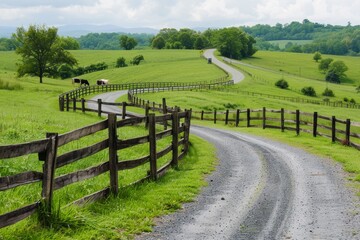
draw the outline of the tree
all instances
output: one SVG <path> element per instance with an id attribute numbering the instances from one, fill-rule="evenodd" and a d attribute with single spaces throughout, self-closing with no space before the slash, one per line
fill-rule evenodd
<path id="1" fill-rule="evenodd" d="M 346 76 L 345 73 L 348 69 L 348 68 L 343 61 L 335 61 L 330 64 L 329 69 L 328 71 L 332 71 L 333 72 L 339 76 L 339 78 L 342 78 Z"/>
<path id="2" fill-rule="evenodd" d="M 310 87 L 306 87 L 302 88 L 301 92 L 305 95 L 309 96 L 314 97 L 316 96 L 316 92 L 313 87 L 309 86 Z"/>
<path id="3" fill-rule="evenodd" d="M 226 28 L 220 29 L 217 33 L 216 42 L 216 46 L 222 56 L 228 57 L 236 59 L 239 59 L 252 56 L 256 51 L 252 46 L 252 44 L 255 40 L 253 38 L 249 38 L 249 36 L 239 28 L 232 27 L 230 28 Z"/>
<path id="4" fill-rule="evenodd" d="M 288 89 L 289 86 L 287 81 L 283 79 L 278 80 L 275 84 L 275 86 L 276 86 L 282 89 Z"/>
<path id="5" fill-rule="evenodd" d="M 19 76 L 23 76 L 26 74 L 31 74 L 40 78 L 40 83 L 42 83 L 44 74 L 48 73 L 51 76 L 58 74 L 58 68 L 64 64 L 71 68 L 72 67 L 77 64 L 76 59 L 68 52 L 63 49 L 60 38 L 57 34 L 57 28 L 53 27 L 48 28 L 44 26 L 31 25 L 27 31 L 23 27 L 17 28 L 16 32 L 13 36 L 17 43 L 16 53 L 21 55 L 22 59 L 18 66 L 18 72 Z"/>
<path id="6" fill-rule="evenodd" d="M 319 53 L 318 51 L 314 53 L 313 60 L 315 60 L 317 63 L 320 59 L 321 60 L 322 57 L 320 51 Z"/>
<path id="7" fill-rule="evenodd" d="M 166 43 L 163 37 L 159 36 L 157 38 L 156 36 L 152 42 L 152 47 L 158 49 L 162 49 L 164 48 Z"/>
<path id="8" fill-rule="evenodd" d="M 139 65 L 141 60 L 145 60 L 144 59 L 143 55 L 139 55 L 135 56 L 131 62 L 131 64 L 135 65 Z"/>
<path id="9" fill-rule="evenodd" d="M 122 35 L 120 38 L 120 46 L 126 50 L 130 50 L 134 48 L 137 44 L 137 40 L 136 42 L 135 38 L 129 37 L 125 35 Z"/>
<path id="10" fill-rule="evenodd" d="M 117 68 L 124 67 L 126 67 L 127 66 L 126 61 L 127 60 L 123 57 L 119 57 L 117 60 L 116 65 Z"/>
<path id="11" fill-rule="evenodd" d="M 326 73 L 329 68 L 329 67 L 331 63 L 332 61 L 333 63 L 333 59 L 329 58 L 325 58 L 327 59 L 322 59 L 319 64 L 318 68 L 321 72 Z"/>

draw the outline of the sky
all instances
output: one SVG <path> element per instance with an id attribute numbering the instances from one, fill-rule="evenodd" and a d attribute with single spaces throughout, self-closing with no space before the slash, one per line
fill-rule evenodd
<path id="1" fill-rule="evenodd" d="M 0 0 L 0 26 L 27 26 L 31 24 L 54 26 L 85 24 L 105 25 L 109 24 L 127 28 L 144 27 L 159 29 L 168 27 L 177 28 L 192 28 L 203 27 L 217 28 L 235 26 L 252 26 L 256 24 L 265 24 L 274 25 L 278 23 L 284 24 L 305 19 L 319 23 L 337 25 L 345 25 L 349 22 L 353 25 L 360 25 L 360 0 L 354 0 L 46 0 Z"/>

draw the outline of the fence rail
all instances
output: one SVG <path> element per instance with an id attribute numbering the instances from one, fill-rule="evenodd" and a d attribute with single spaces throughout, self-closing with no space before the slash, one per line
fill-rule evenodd
<path id="1" fill-rule="evenodd" d="M 71 184 L 98 176 L 107 172 L 111 173 L 109 187 L 84 197 L 76 201 L 77 204 L 92 199 L 97 199 L 101 197 L 107 196 L 111 193 L 117 194 L 119 190 L 118 177 L 118 171 L 135 168 L 144 164 L 150 162 L 150 167 L 149 174 L 143 179 L 138 180 L 140 181 L 146 179 L 156 179 L 167 171 L 172 166 L 176 166 L 179 160 L 188 152 L 191 111 L 181 112 L 182 113 L 175 112 L 161 116 L 157 116 L 150 114 L 145 117 L 136 117 L 128 119 L 117 120 L 115 114 L 109 114 L 108 119 L 80 129 L 67 133 L 59 135 L 53 133 L 47 134 L 46 139 L 23 144 L 0 146 L 0 159 L 14 158 L 30 154 L 37 153 L 39 161 L 44 161 L 43 168 L 43 172 L 29 171 L 9 176 L 0 177 L 0 191 L 4 191 L 30 183 L 42 181 L 42 199 L 35 203 L 4 214 L 0 215 L 0 228 L 13 224 L 29 216 L 36 211 L 42 203 L 50 215 L 54 190 L 55 191 Z M 94 154 L 107 149 L 108 151 L 109 159 L 95 166 L 62 175 L 55 178 L 56 170 L 66 165 L 74 163 Z M 58 149 L 62 146 L 103 130 L 108 130 L 108 138 L 92 145 L 80 149 L 76 149 L 63 154 L 58 154 Z M 142 123 L 146 123 L 149 130 L 148 135 L 127 139 L 119 139 L 117 135 L 117 129 L 122 127 Z M 118 151 L 138 145 L 139 144 L 149 144 L 149 154 L 140 158 L 118 161 Z M 159 151 L 155 148 L 157 140 L 172 136 L 172 140 L 170 145 Z M 172 121 L 171 128 L 157 133 L 155 126 L 158 123 L 163 123 L 164 120 Z M 172 153 L 167 163 L 163 166 L 158 169 L 156 160 L 170 153 Z M 183 149 L 180 154 L 178 150 L 181 145 Z"/>
<path id="2" fill-rule="evenodd" d="M 332 139 L 333 142 L 341 142 L 342 144 L 354 147 L 359 150 L 360 150 L 360 123 L 353 122 L 349 119 L 344 120 L 338 119 L 334 116 L 330 117 L 320 115 L 316 112 L 312 113 L 302 112 L 298 110 L 294 111 L 281 109 L 279 110 L 262 108 L 264 109 L 252 109 L 227 111 L 192 111 L 192 118 L 202 120 L 212 121 L 216 123 L 222 120 L 226 125 L 232 123 L 238 128 L 242 122 L 245 127 L 275 128 L 279 129 L 296 131 L 298 135 L 302 132 L 312 133 L 314 137 L 319 136 L 324 136 Z M 328 130 L 324 131 L 318 129 Z"/>

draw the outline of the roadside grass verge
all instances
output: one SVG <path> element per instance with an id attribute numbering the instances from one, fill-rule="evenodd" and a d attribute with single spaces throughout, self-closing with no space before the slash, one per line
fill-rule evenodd
<path id="1" fill-rule="evenodd" d="M 69 206 L 61 209 L 59 225 L 56 225 L 51 228 L 44 228 L 38 225 L 35 216 L 4 229 L 0 230 L 0 239 L 8 239 L 12 238 L 19 239 L 124 239 L 132 239 L 134 234 L 151 231 L 152 226 L 155 224 L 154 219 L 159 216 L 173 212 L 181 207 L 181 203 L 192 201 L 201 188 L 206 185 L 204 178 L 208 174 L 214 169 L 216 162 L 215 151 L 212 145 L 199 138 L 192 135 L 189 154 L 181 161 L 177 170 L 172 169 L 163 177 L 156 182 L 150 182 L 125 188 L 120 190 L 120 194 L 116 197 L 112 197 L 105 200 L 87 204 L 81 207 Z"/>

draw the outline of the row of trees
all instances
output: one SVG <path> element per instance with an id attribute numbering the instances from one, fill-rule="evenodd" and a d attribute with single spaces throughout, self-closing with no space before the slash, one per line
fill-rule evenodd
<path id="1" fill-rule="evenodd" d="M 239 59 L 251 56 L 256 52 L 254 45 L 256 41 L 253 37 L 249 35 L 239 28 L 231 27 L 232 28 L 214 29 L 209 29 L 201 33 L 190 29 L 182 29 L 178 30 L 170 28 L 161 29 L 159 33 L 152 39 L 152 47 L 158 49 L 200 49 L 214 47 L 218 49 L 223 56 Z"/>
<path id="2" fill-rule="evenodd" d="M 304 53 L 312 53 L 316 51 L 322 52 L 323 54 L 344 55 L 360 55 L 360 26 L 352 26 L 349 24 L 346 26 L 336 26 L 313 23 L 305 19 L 303 23 L 293 22 L 288 25 L 284 25 L 278 24 L 272 27 L 268 25 L 257 25 L 253 27 L 244 27 L 244 30 L 255 37 L 257 41 L 256 47 L 262 50 L 280 51 L 281 50 L 277 44 L 272 44 L 267 41 L 271 40 L 314 40 L 310 43 L 300 45 L 289 41 L 286 45 L 283 51 Z"/>
<path id="3" fill-rule="evenodd" d="M 335 61 L 331 58 L 328 58 L 322 59 L 322 56 L 320 52 L 315 52 L 313 59 L 317 62 L 319 62 L 318 68 L 321 73 L 325 74 L 325 80 L 329 82 L 340 84 L 341 82 L 346 76 L 345 72 L 349 69 L 348 68 L 343 61 L 339 61 L 339 60 Z"/>

